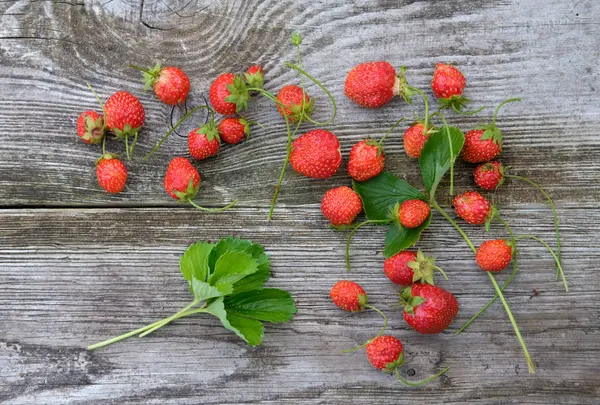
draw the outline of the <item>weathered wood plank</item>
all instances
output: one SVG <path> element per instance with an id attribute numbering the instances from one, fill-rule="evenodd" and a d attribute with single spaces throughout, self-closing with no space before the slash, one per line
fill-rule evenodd
<path id="1" fill-rule="evenodd" d="M 406 327 L 396 306 L 395 289 L 382 273 L 382 230 L 372 229 L 359 232 L 353 245 L 353 271 L 345 273 L 343 256 L 345 233 L 330 232 L 315 206 L 282 211 L 282 219 L 267 226 L 264 221 L 265 209 L 240 209 L 217 216 L 201 215 L 190 209 L 2 210 L 0 223 L 0 397 L 6 404 L 59 403 L 179 404 L 184 403 L 324 403 L 398 403 L 399 398 L 404 401 L 438 403 L 591 404 L 597 402 L 600 346 L 598 323 L 600 280 L 589 275 L 600 254 L 588 242 L 599 236 L 600 216 L 596 210 L 569 206 L 563 215 L 564 263 L 572 292 L 566 294 L 553 279 L 554 266 L 548 254 L 537 245 L 526 242 L 521 246 L 520 273 L 506 293 L 539 371 L 535 376 L 528 375 L 518 345 L 501 306 L 495 305 L 463 335 L 454 336 L 451 330 L 439 336 L 420 336 Z M 215 239 L 232 233 L 264 244 L 272 260 L 272 285 L 292 290 L 300 311 L 291 323 L 268 327 L 263 347 L 251 349 L 209 317 L 182 320 L 142 340 L 133 339 L 91 353 L 85 350 L 86 345 L 107 338 L 169 314 L 185 305 L 190 296 L 178 270 L 178 257 L 186 246 L 197 239 Z M 447 364 L 453 369 L 439 381 L 417 390 L 400 387 L 391 377 L 373 370 L 362 352 L 344 356 L 338 352 L 369 338 L 381 324 L 376 313 L 347 315 L 335 308 L 328 298 L 329 287 L 341 277 L 359 281 L 370 295 L 370 301 L 392 316 L 389 330 L 406 344 L 407 359 L 401 373 L 416 372 L 411 378 L 422 378 Z M 451 278 L 439 284 L 456 293 L 462 308 L 452 330 L 468 319 L 493 293 L 484 275 L 477 269 L 470 252 L 438 214 L 419 245 L 428 253 L 436 256 Z M 548 211 L 519 206 L 504 211 L 517 233 L 534 233 L 552 241 L 553 233 Z M 477 243 L 486 237 L 480 228 L 469 227 L 468 231 Z M 502 235 L 501 228 L 494 229 L 493 235 Z"/>

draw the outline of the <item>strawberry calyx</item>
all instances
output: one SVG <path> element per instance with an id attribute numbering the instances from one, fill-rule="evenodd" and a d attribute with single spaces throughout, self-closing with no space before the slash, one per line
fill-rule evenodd
<path id="1" fill-rule="evenodd" d="M 446 280 L 447 276 L 442 269 L 435 265 L 435 259 L 431 257 L 426 257 L 422 251 L 418 249 L 417 255 L 414 261 L 407 263 L 408 267 L 413 270 L 413 283 L 421 282 L 430 284 L 434 286 L 433 274 L 435 270 L 440 271 Z"/>
<path id="2" fill-rule="evenodd" d="M 397 359 L 391 362 L 387 363 L 383 369 L 381 369 L 382 372 L 391 374 L 395 372 L 396 371 L 398 367 L 402 366 L 404 362 L 404 353 L 402 352 Z"/>
<path id="3" fill-rule="evenodd" d="M 160 63 L 156 63 L 154 67 L 146 69 L 140 67 L 135 65 L 129 65 L 131 68 L 139 70 L 142 74 L 145 84 L 144 89 L 149 91 L 158 80 L 162 71 L 162 67 Z"/>
<path id="4" fill-rule="evenodd" d="M 412 104 L 412 95 L 414 95 L 414 90 L 408 84 L 405 77 L 406 69 L 405 65 L 399 68 L 400 73 L 396 76 L 393 88 L 393 94 L 402 97 L 408 104 Z"/>
<path id="5" fill-rule="evenodd" d="M 246 110 L 248 106 L 248 102 L 250 98 L 250 94 L 247 88 L 246 83 L 243 78 L 239 74 L 235 74 L 233 84 L 227 84 L 226 87 L 231 94 L 225 98 L 225 101 L 236 104 L 236 112 L 240 113 L 239 112 L 243 110 Z"/>
<path id="6" fill-rule="evenodd" d="M 112 131 L 116 137 L 117 138 L 121 140 L 122 140 L 128 137 L 136 135 L 140 130 L 142 126 L 133 128 L 130 124 L 125 124 L 125 125 L 122 130 L 115 127 Z"/>
<path id="7" fill-rule="evenodd" d="M 244 78 L 246 82 L 247 86 L 251 88 L 262 89 L 264 85 L 264 77 L 263 73 L 259 70 L 254 73 L 250 73 L 246 72 L 244 75 Z"/>
<path id="8" fill-rule="evenodd" d="M 212 118 L 208 123 L 197 129 L 197 133 L 205 135 L 207 140 L 211 142 L 214 138 L 215 139 L 220 143 L 221 141 L 219 133 L 215 122 Z"/>
<path id="9" fill-rule="evenodd" d="M 363 311 L 367 305 L 368 303 L 368 298 L 366 294 L 360 294 L 358 295 L 359 307 L 359 311 Z"/>
<path id="10" fill-rule="evenodd" d="M 454 95 L 448 98 L 441 98 L 437 99 L 440 106 L 440 110 L 451 109 L 460 114 L 466 106 L 471 103 L 471 100 L 461 95 Z"/>
<path id="11" fill-rule="evenodd" d="M 495 110 L 493 114 L 492 123 L 478 126 L 474 129 L 480 130 L 484 130 L 483 134 L 480 136 L 480 140 L 491 140 L 499 146 L 502 147 L 502 134 L 496 124 L 497 115 L 501 107 L 508 103 L 522 100 L 519 98 L 513 98 L 505 100 L 498 105 Z"/>
<path id="12" fill-rule="evenodd" d="M 106 160 L 115 159 L 119 157 L 119 155 L 108 153 L 103 153 L 95 162 L 96 167 L 101 161 Z"/>
<path id="13" fill-rule="evenodd" d="M 199 190 L 200 186 L 200 183 L 196 186 L 194 186 L 194 184 L 193 177 L 191 177 L 185 190 L 186 191 L 173 190 L 173 192 L 178 198 L 180 202 L 189 203 L 197 194 Z"/>
<path id="14" fill-rule="evenodd" d="M 485 228 L 486 232 L 489 232 L 491 227 L 491 222 L 496 218 L 500 218 L 498 209 L 492 204 L 490 206 L 490 211 L 488 214 L 485 224 Z"/>
<path id="15" fill-rule="evenodd" d="M 291 112 L 288 115 L 292 120 L 297 121 L 304 117 L 309 117 L 313 111 L 314 107 L 314 99 L 310 99 L 310 101 L 299 104 L 291 103 L 285 106 L 285 110 L 289 110 Z M 304 99 L 306 102 L 306 97 Z"/>
<path id="16" fill-rule="evenodd" d="M 414 309 L 426 301 L 426 299 L 422 297 L 418 296 L 412 296 L 412 287 L 410 286 L 403 289 L 400 293 L 400 298 L 399 303 L 404 306 L 405 311 L 410 314 L 414 314 Z"/>
<path id="17" fill-rule="evenodd" d="M 95 120 L 89 115 L 85 117 L 85 132 L 81 138 L 85 140 L 92 144 L 99 144 L 105 136 L 105 130 L 104 121 L 102 115 Z"/>

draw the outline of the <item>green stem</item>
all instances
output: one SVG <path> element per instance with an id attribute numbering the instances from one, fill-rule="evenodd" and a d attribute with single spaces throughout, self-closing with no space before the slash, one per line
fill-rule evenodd
<path id="1" fill-rule="evenodd" d="M 470 239 L 458 224 L 438 205 L 436 201 L 431 201 L 431 206 L 439 212 L 450 224 L 454 226 L 454 227 L 461 235 L 473 252 L 474 253 L 478 252 L 473 244 Z"/>
<path id="2" fill-rule="evenodd" d="M 565 288 L 565 291 L 568 292 L 568 285 L 559 259 L 552 249 L 547 243 L 537 236 L 524 234 L 526 235 L 521 235 L 516 238 L 518 241 L 518 239 L 527 238 L 535 240 L 541 243 L 550 253 L 554 259 L 556 263 L 562 279 L 563 280 L 563 284 Z"/>
<path id="3" fill-rule="evenodd" d="M 223 207 L 215 208 L 206 208 L 199 205 L 194 202 L 190 199 L 186 201 L 196 208 L 202 211 L 209 212 L 220 212 L 228 209 L 234 206 L 238 201 L 239 200 L 235 200 L 227 205 Z"/>
<path id="4" fill-rule="evenodd" d="M 371 309 L 375 311 L 380 314 L 383 318 L 384 320 L 384 324 L 376 336 L 370 339 L 364 343 L 359 346 L 349 349 L 343 350 L 340 352 L 344 353 L 348 353 L 356 351 L 364 347 L 371 342 L 377 338 L 381 336 L 382 336 L 386 329 L 388 324 L 388 319 L 386 315 L 381 311 L 377 308 L 370 305 L 365 305 L 365 308 Z"/>
<path id="5" fill-rule="evenodd" d="M 424 380 L 413 382 L 408 381 L 404 379 L 400 376 L 398 368 L 396 368 L 395 373 L 397 380 L 408 386 L 420 386 L 425 384 L 437 378 L 446 372 L 451 368 L 448 367 Z"/>
<path id="6" fill-rule="evenodd" d="M 106 133 L 105 133 L 102 140 L 102 155 L 104 156 L 106 153 Z"/>
<path id="7" fill-rule="evenodd" d="M 206 109 L 210 111 L 213 119 L 214 119 L 214 112 L 210 106 L 204 105 L 196 107 L 191 110 L 186 114 L 172 127 L 171 127 L 163 137 L 154 147 L 143 159 L 145 161 L 151 157 L 161 145 L 162 145 L 175 129 L 176 129 L 195 112 L 201 109 Z"/>
<path id="8" fill-rule="evenodd" d="M 95 97 L 101 108 L 103 113 L 103 120 L 104 126 L 106 129 L 106 119 L 104 109 L 104 105 L 99 97 L 91 85 L 88 83 L 87 85 Z"/>
<path id="9" fill-rule="evenodd" d="M 127 65 L 131 68 L 135 69 L 147 74 L 152 75 L 152 73 L 148 70 L 144 68 L 131 64 Z"/>
<path id="10" fill-rule="evenodd" d="M 521 99 L 519 98 L 513 98 L 505 100 L 498 105 L 495 110 L 493 115 L 492 126 L 494 126 L 496 125 L 496 121 L 497 115 L 501 107 L 508 103 L 512 102 L 521 101 Z"/>
<path id="11" fill-rule="evenodd" d="M 130 155 L 133 155 L 133 152 L 138 140 L 138 132 L 136 132 L 134 136 L 134 140 L 131 146 L 130 151 Z"/>
<path id="12" fill-rule="evenodd" d="M 445 280 L 449 280 L 448 279 L 447 275 L 443 269 L 435 265 L 434 264 L 434 269 L 438 270 L 443 276 Z"/>
<path id="13" fill-rule="evenodd" d="M 181 310 L 169 317 L 165 319 L 161 322 L 149 329 L 148 329 L 139 335 L 140 338 L 145 336 L 149 334 L 171 322 L 176 319 L 180 315 L 186 312 L 193 307 L 199 303 L 200 301 L 195 300 Z"/>
<path id="14" fill-rule="evenodd" d="M 129 135 L 125 135 L 125 141 L 126 155 L 128 160 L 131 160 L 129 147 L 128 145 L 128 141 Z"/>
<path id="15" fill-rule="evenodd" d="M 391 127 L 384 135 L 379 141 L 377 144 L 377 146 L 381 146 L 389 134 L 402 122 L 406 120 L 407 119 L 403 117 L 395 122 Z"/>
<path id="16" fill-rule="evenodd" d="M 350 271 L 350 257 L 349 253 L 351 240 L 355 232 L 363 226 L 368 224 L 383 223 L 388 223 L 392 221 L 387 219 L 385 220 L 370 220 L 364 221 L 356 225 L 351 231 L 347 239 L 346 247 L 345 251 L 346 261 L 346 269 Z"/>
<path id="17" fill-rule="evenodd" d="M 474 115 L 482 111 L 486 106 L 484 105 L 479 108 L 475 110 L 466 111 L 462 111 L 453 106 L 453 110 L 458 114 L 467 116 Z"/>
<path id="18" fill-rule="evenodd" d="M 451 137 L 449 127 L 445 118 L 442 113 L 438 113 L 438 116 L 442 119 L 446 131 L 447 137 L 449 143 L 450 163 L 450 188 L 449 192 L 452 197 L 454 194 L 454 168 L 455 158 L 453 150 L 453 146 Z"/>
<path id="19" fill-rule="evenodd" d="M 428 98 L 422 91 L 417 88 L 412 86 L 408 86 L 409 89 L 416 92 L 422 96 L 424 100 L 425 109 L 424 122 L 424 129 L 423 131 L 425 135 L 427 135 L 429 130 L 428 126 L 429 122 L 429 107 Z"/>

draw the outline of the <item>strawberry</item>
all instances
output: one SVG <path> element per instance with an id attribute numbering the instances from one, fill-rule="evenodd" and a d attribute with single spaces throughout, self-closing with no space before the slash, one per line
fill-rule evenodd
<path id="1" fill-rule="evenodd" d="M 476 259 L 477 263 L 482 270 L 492 272 L 498 272 L 506 268 L 506 267 L 512 259 L 512 254 L 513 248 L 510 242 L 500 239 L 498 240 L 489 240 L 482 243 L 477 250 L 476 255 Z"/>
<path id="2" fill-rule="evenodd" d="M 201 160 L 208 158 L 208 157 L 216 155 L 220 148 L 220 138 L 217 129 L 213 120 L 199 128 L 193 129 L 188 135 L 188 147 L 190 154 L 194 159 Z"/>
<path id="3" fill-rule="evenodd" d="M 77 121 L 77 134 L 86 144 L 99 144 L 102 140 L 105 134 L 104 122 L 102 116 L 96 112 L 91 110 L 89 110 L 80 114 L 80 115 Z"/>
<path id="4" fill-rule="evenodd" d="M 190 82 L 188 76 L 180 69 L 176 67 L 162 67 L 159 62 L 152 68 L 144 69 L 131 64 L 130 67 L 140 70 L 145 81 L 145 88 L 148 89 L 152 88 L 159 99 L 169 105 L 175 105 L 185 102 L 190 89 Z"/>
<path id="5" fill-rule="evenodd" d="M 415 284 L 410 287 L 405 288 L 401 293 L 401 298 L 400 302 L 405 306 L 403 316 L 406 322 L 414 329 L 418 332 L 424 334 L 435 334 L 440 333 L 446 329 L 452 322 L 458 311 L 458 303 L 453 294 L 439 287 L 428 284 Z"/>
<path id="6" fill-rule="evenodd" d="M 327 178 L 333 176 L 340 167 L 342 160 L 340 149 L 340 144 L 336 136 L 327 130 L 317 129 L 306 133 L 294 140 L 291 146 L 290 163 L 293 169 L 297 172 L 311 178 Z"/>
<path id="7" fill-rule="evenodd" d="M 404 144 L 404 148 L 407 155 L 412 158 L 419 158 L 422 150 L 427 138 L 423 124 L 419 123 L 416 123 L 411 126 L 404 132 L 404 136 L 403 140 Z"/>
<path id="8" fill-rule="evenodd" d="M 377 61 L 358 64 L 350 70 L 345 81 L 344 92 L 349 99 L 361 106 L 367 108 L 379 108 L 390 102 L 394 96 L 400 95 L 409 101 L 412 92 L 407 85 L 404 76 L 405 69 L 402 67 L 400 75 L 397 75 L 395 69 L 390 63 L 383 61 Z"/>
<path id="9" fill-rule="evenodd" d="M 474 178 L 477 185 L 482 188 L 486 190 L 494 190 L 502 184 L 504 179 L 505 169 L 501 163 L 497 161 L 494 161 L 481 164 L 475 169 L 474 174 Z"/>
<path id="10" fill-rule="evenodd" d="M 434 284 L 433 277 L 433 270 L 439 270 L 447 278 L 443 270 L 434 264 L 434 258 L 426 257 L 420 249 L 418 252 L 408 251 L 402 251 L 391 257 L 387 258 L 384 262 L 384 271 L 386 275 L 393 283 L 401 285 L 410 285 L 417 282 L 421 282 Z"/>
<path id="11" fill-rule="evenodd" d="M 431 211 L 429 205 L 424 201 L 417 199 L 406 200 L 396 208 L 397 217 L 401 225 L 407 228 L 415 228 L 420 226 L 429 216 Z"/>
<path id="12" fill-rule="evenodd" d="M 294 85 L 287 85 L 280 89 L 277 95 L 277 99 L 285 108 L 279 105 L 277 106 L 278 110 L 283 117 L 287 116 L 290 121 L 298 121 L 302 115 L 308 116 L 312 113 L 314 106 L 314 102 L 304 91 L 301 87 Z M 303 101 L 303 95 L 304 97 L 304 106 L 302 105 Z"/>
<path id="13" fill-rule="evenodd" d="M 369 139 L 363 140 L 354 145 L 351 149 L 348 164 L 348 173 L 355 181 L 365 181 L 380 174 L 384 168 L 385 155 L 383 152 L 382 148 L 376 141 Z"/>
<path id="14" fill-rule="evenodd" d="M 442 109 L 447 108 L 451 108 L 458 112 L 470 101 L 462 95 L 466 84 L 466 80 L 463 74 L 454 66 L 446 64 L 438 63 L 435 69 L 431 84 L 433 93 L 441 105 Z"/>
<path id="15" fill-rule="evenodd" d="M 393 373 L 398 367 L 402 365 L 404 360 L 403 346 L 400 340 L 392 336 L 384 335 L 375 338 L 366 345 L 366 352 L 369 362 L 376 368 L 385 372 Z"/>
<path id="16" fill-rule="evenodd" d="M 110 154 L 105 154 L 96 162 L 96 174 L 99 185 L 109 193 L 120 193 L 124 188 L 127 182 L 128 174 L 126 167 L 124 163 Z"/>
<path id="17" fill-rule="evenodd" d="M 340 280 L 330 289 L 330 297 L 335 305 L 346 311 L 355 312 L 364 310 L 368 300 L 364 289 L 358 284 L 354 282 L 345 280 Z"/>
<path id="18" fill-rule="evenodd" d="M 119 91 L 110 96 L 107 100 L 104 106 L 104 117 L 107 128 L 112 132 L 120 139 L 124 139 L 137 134 L 143 125 L 145 118 L 145 111 L 139 99 L 130 93 L 125 91 Z"/>
<path id="19" fill-rule="evenodd" d="M 173 198 L 182 201 L 188 201 L 194 198 L 199 190 L 200 182 L 200 176 L 198 172 L 188 159 L 181 157 L 176 157 L 171 160 L 168 166 L 164 180 L 164 187 L 168 194 Z"/>
<path id="20" fill-rule="evenodd" d="M 250 125 L 247 120 L 243 118 L 234 117 L 230 117 L 222 120 L 217 127 L 220 138 L 223 142 L 230 144 L 236 144 L 242 141 L 245 136 L 249 137 L 251 132 Z"/>
<path id="21" fill-rule="evenodd" d="M 217 77 L 210 86 L 209 93 L 209 98 L 214 110 L 223 115 L 232 115 L 243 110 L 247 109 L 247 104 L 250 96 L 247 90 L 246 85 L 241 76 L 230 73 L 224 73 Z"/>
<path id="22" fill-rule="evenodd" d="M 483 224 L 487 222 L 492 214 L 492 209 L 491 205 L 487 199 L 479 193 L 475 191 L 470 191 L 454 197 L 453 204 L 458 215 L 467 222 L 473 224 Z"/>
<path id="23" fill-rule="evenodd" d="M 244 76 L 248 87 L 262 89 L 264 84 L 264 71 L 262 67 L 258 65 L 252 65 L 246 72 Z"/>
<path id="24" fill-rule="evenodd" d="M 357 193 L 352 188 L 345 186 L 341 186 L 327 191 L 324 196 L 321 203 L 321 211 L 323 214 L 330 222 L 334 226 L 349 225 L 353 223 L 356 217 L 362 210 L 362 201 Z"/>

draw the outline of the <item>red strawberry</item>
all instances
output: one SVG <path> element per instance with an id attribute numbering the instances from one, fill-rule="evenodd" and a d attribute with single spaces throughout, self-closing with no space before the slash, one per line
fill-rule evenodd
<path id="1" fill-rule="evenodd" d="M 181 157 L 176 157 L 171 160 L 168 166 L 164 180 L 164 187 L 171 197 L 183 201 L 188 201 L 194 198 L 198 191 L 200 184 L 200 176 L 198 172 L 188 159 Z"/>
<path id="2" fill-rule="evenodd" d="M 424 145 L 427 139 L 427 135 L 425 134 L 424 127 L 421 123 L 415 123 L 404 132 L 404 148 L 407 155 L 412 158 L 419 158 Z"/>
<path id="3" fill-rule="evenodd" d="M 217 129 L 213 120 L 212 120 L 200 128 L 197 128 L 191 131 L 188 135 L 188 148 L 191 156 L 195 159 L 202 160 L 208 157 L 216 155 L 220 147 L 220 138 Z"/>
<path id="4" fill-rule="evenodd" d="M 431 211 L 429 205 L 424 201 L 417 199 L 408 200 L 399 205 L 397 212 L 397 216 L 401 225 L 407 228 L 415 228 L 420 226 L 429 216 Z"/>
<path id="5" fill-rule="evenodd" d="M 362 63 L 357 65 L 349 71 L 345 82 L 344 91 L 347 97 L 359 105 L 366 108 L 379 108 L 390 102 L 394 96 L 399 95 L 408 100 L 412 92 L 409 89 L 404 78 L 404 68 L 402 68 L 400 75 L 397 75 L 395 69 L 390 63 L 383 61 Z"/>
<path id="6" fill-rule="evenodd" d="M 506 268 L 506 267 L 512 259 L 512 251 L 513 249 L 511 244 L 504 240 L 500 239 L 498 240 L 489 240 L 482 243 L 477 250 L 476 255 L 476 259 L 477 263 L 482 270 L 492 272 L 498 272 Z"/>
<path id="7" fill-rule="evenodd" d="M 396 284 L 403 285 L 410 285 L 417 282 L 421 282 L 434 284 L 433 277 L 433 271 L 438 270 L 447 278 L 444 272 L 435 264 L 434 258 L 426 257 L 420 249 L 418 252 L 406 251 L 402 251 L 384 261 L 384 272 L 389 279 Z"/>
<path id="8" fill-rule="evenodd" d="M 418 332 L 424 334 L 433 334 L 440 333 L 446 329 L 452 322 L 458 311 L 458 303 L 453 294 L 439 287 L 428 284 L 415 284 L 410 287 L 405 288 L 401 294 L 401 303 L 406 306 L 403 315 L 406 322 L 414 329 Z"/>
<path id="9" fill-rule="evenodd" d="M 102 116 L 96 112 L 91 110 L 89 110 L 80 114 L 80 115 L 77 121 L 77 134 L 86 144 L 97 144 L 101 142 L 105 134 L 104 124 Z"/>
<path id="10" fill-rule="evenodd" d="M 380 174 L 384 168 L 385 155 L 379 144 L 373 140 L 367 139 L 368 140 L 363 140 L 353 146 L 350 152 L 348 164 L 348 173 L 355 181 L 365 181 Z"/>
<path id="11" fill-rule="evenodd" d="M 120 193 L 126 185 L 128 174 L 126 167 L 121 161 L 110 154 L 105 154 L 97 161 L 96 172 L 98 183 L 101 187 L 109 193 Z"/>
<path id="12" fill-rule="evenodd" d="M 315 178 L 327 178 L 333 176 L 340 167 L 342 160 L 340 149 L 340 144 L 336 136 L 327 130 L 317 129 L 306 133 L 294 140 L 291 146 L 290 164 L 295 171 L 308 177 Z"/>
<path id="13" fill-rule="evenodd" d="M 505 169 L 501 163 L 497 161 L 494 161 L 481 164 L 475 169 L 474 174 L 474 178 L 477 185 L 482 188 L 486 190 L 494 190 L 501 185 L 504 179 Z"/>
<path id="14" fill-rule="evenodd" d="M 349 187 L 345 186 L 341 186 L 327 191 L 324 196 L 321 203 L 321 211 L 323 214 L 330 222 L 334 226 L 349 225 L 353 223 L 356 217 L 362 210 L 362 201 L 357 193 Z"/>
<path id="15" fill-rule="evenodd" d="M 160 100 L 169 105 L 174 105 L 182 103 L 186 100 L 190 87 L 190 81 L 186 74 L 180 69 L 176 67 L 166 67 L 162 68 L 159 62 L 153 68 L 145 69 L 132 65 L 130 66 L 141 71 L 144 77 L 146 90 L 152 88 L 156 95 Z"/>
<path id="16" fill-rule="evenodd" d="M 298 121 L 302 115 L 309 116 L 312 112 L 314 105 L 313 106 L 314 101 L 305 93 L 301 87 L 294 85 L 287 85 L 280 89 L 277 95 L 278 101 L 286 107 L 282 108 L 279 104 L 277 107 L 282 117 L 287 116 L 290 121 Z M 303 100 L 303 94 L 304 96 L 304 106 L 302 106 Z"/>
<path id="17" fill-rule="evenodd" d="M 224 73 L 217 77 L 210 86 L 209 93 L 209 98 L 214 110 L 223 115 L 232 115 L 244 109 L 247 109 L 247 104 L 250 96 L 247 90 L 246 85 L 241 76 L 230 73 Z"/>
<path id="18" fill-rule="evenodd" d="M 487 199 L 479 193 L 475 191 L 470 191 L 454 197 L 453 204 L 458 215 L 467 222 L 473 224 L 484 224 L 489 220 L 492 213 L 492 209 L 491 205 Z"/>
<path id="19" fill-rule="evenodd" d="M 466 83 L 464 75 L 454 66 L 440 63 L 437 63 L 435 71 L 432 80 L 432 90 L 434 95 L 442 106 L 442 108 L 451 108 L 459 112 L 470 100 L 462 96 Z"/>
<path id="20" fill-rule="evenodd" d="M 262 89 L 264 82 L 264 71 L 262 67 L 258 65 L 252 65 L 247 71 L 244 76 L 247 83 L 249 87 Z"/>
<path id="21" fill-rule="evenodd" d="M 386 372 L 394 372 L 397 368 L 403 364 L 404 358 L 403 347 L 401 341 L 392 336 L 386 335 L 375 338 L 366 345 L 366 351 L 369 362 L 376 368 Z"/>
<path id="22" fill-rule="evenodd" d="M 363 310 L 367 304 L 367 296 L 363 288 L 358 284 L 354 282 L 345 280 L 340 280 L 330 289 L 330 296 L 335 305 L 346 311 L 354 312 Z"/>
<path id="23" fill-rule="evenodd" d="M 139 99 L 128 92 L 124 91 L 119 91 L 109 97 L 104 106 L 105 122 L 108 129 L 116 135 L 119 139 L 123 139 L 132 135 L 136 135 L 144 124 L 145 116 L 145 111 Z"/>
<path id="24" fill-rule="evenodd" d="M 232 117 L 223 119 L 218 126 L 218 132 L 221 140 L 226 143 L 231 144 L 236 144 L 242 141 L 245 136 L 249 137 L 251 132 L 250 125 L 245 118 Z"/>

